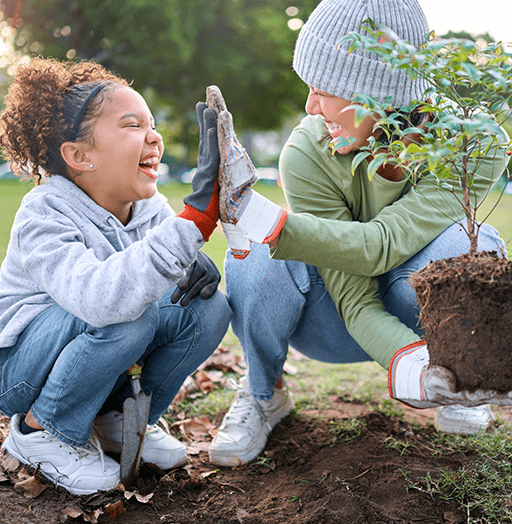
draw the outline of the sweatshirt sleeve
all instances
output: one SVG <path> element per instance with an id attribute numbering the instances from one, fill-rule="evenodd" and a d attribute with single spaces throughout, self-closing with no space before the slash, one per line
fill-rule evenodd
<path id="1" fill-rule="evenodd" d="M 309 153 L 306 139 L 300 137 L 294 142 L 290 142 L 283 151 L 280 167 L 283 174 L 287 199 L 293 212 L 289 215 L 282 232 L 278 247 L 272 253 L 276 259 L 297 260 L 321 267 L 364 276 L 375 276 L 385 273 L 404 262 L 419 251 L 455 222 L 465 217 L 459 201 L 462 190 L 456 189 L 455 195 L 435 187 L 432 175 L 426 175 L 404 195 L 367 222 L 355 221 L 347 202 L 347 197 L 325 174 L 325 168 L 320 164 L 322 155 L 316 155 L 310 143 Z M 481 202 L 504 171 L 508 161 L 504 147 L 492 146 L 486 157 L 480 159 L 476 171 L 473 194 L 477 202 Z M 367 176 L 365 171 L 355 176 Z M 504 143 L 505 134 L 499 140 Z M 347 156 L 346 162 L 350 162 L 351 157 Z"/>
<path id="2" fill-rule="evenodd" d="M 378 297 L 378 281 L 374 278 L 344 273 L 335 270 L 319 268 L 319 273 L 336 305 L 340 316 L 344 321 L 349 333 L 368 355 L 382 366 L 387 369 L 392 356 L 399 350 L 407 345 L 421 339 L 416 333 L 400 322 L 398 318 L 386 312 L 383 303 Z"/>
<path id="3" fill-rule="evenodd" d="M 13 232 L 12 241 L 17 252 L 17 257 L 24 269 L 32 278 L 40 293 L 46 293 L 59 305 L 73 315 L 96 327 L 135 320 L 142 314 L 149 304 L 156 302 L 183 274 L 184 269 L 194 260 L 198 249 L 203 245 L 202 236 L 192 222 L 169 216 L 160 224 L 149 230 L 143 239 L 134 243 L 125 250 L 113 254 L 104 260 L 99 260 L 92 249 L 87 247 L 81 232 L 72 221 L 61 215 L 57 218 L 45 216 L 35 217 L 21 223 Z"/>

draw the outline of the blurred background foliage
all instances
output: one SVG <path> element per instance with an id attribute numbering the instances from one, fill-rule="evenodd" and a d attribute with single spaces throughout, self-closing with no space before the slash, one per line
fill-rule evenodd
<path id="1" fill-rule="evenodd" d="M 26 57 L 34 54 L 61 59 L 92 59 L 133 82 L 133 87 L 145 96 L 156 116 L 168 150 L 175 158 L 192 162 L 197 149 L 196 102 L 205 100 L 205 87 L 213 84 L 220 87 L 233 114 L 237 129 L 244 131 L 279 129 L 289 119 L 303 111 L 307 89 L 294 73 L 291 66 L 294 44 L 301 24 L 317 4 L 316 0 L 24 0 L 3 0 L 0 5 L 3 15 L 0 38 L 9 36 L 13 57 Z"/>
<path id="2" fill-rule="evenodd" d="M 292 70 L 293 51 L 298 31 L 319 0 L 0 0 L 0 107 L 16 65 L 28 60 L 33 55 L 75 60 L 94 60 L 124 77 L 144 96 L 155 116 L 166 147 L 166 162 L 171 171 L 190 169 L 196 162 L 198 134 L 195 112 L 196 102 L 205 100 L 205 87 L 213 84 L 219 86 L 233 115 L 238 135 L 258 166 L 275 166 L 280 151 L 290 131 L 303 115 L 308 89 Z M 491 34 L 475 35 L 458 32 L 445 35 L 492 42 Z"/>

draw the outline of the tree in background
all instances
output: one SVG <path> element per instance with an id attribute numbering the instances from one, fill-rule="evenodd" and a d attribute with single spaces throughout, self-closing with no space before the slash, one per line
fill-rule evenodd
<path id="1" fill-rule="evenodd" d="M 30 55 L 35 54 L 63 59 L 92 59 L 132 81 L 133 87 L 144 94 L 161 121 L 161 126 L 167 146 L 180 143 L 189 154 L 195 154 L 197 131 L 195 120 L 195 103 L 205 99 L 205 87 L 212 84 L 218 85 L 224 93 L 239 129 L 277 129 L 286 118 L 303 110 L 307 90 L 291 69 L 293 49 L 297 33 L 288 26 L 292 18 L 306 19 L 318 0 L 298 0 L 291 6 L 289 0 L 3 0 L 3 16 L 15 27 L 13 42 L 15 50 Z"/>

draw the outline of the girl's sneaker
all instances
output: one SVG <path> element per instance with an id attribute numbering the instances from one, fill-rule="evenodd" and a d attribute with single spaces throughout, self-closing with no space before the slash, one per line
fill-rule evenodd
<path id="1" fill-rule="evenodd" d="M 118 463 L 109 457 L 105 456 L 97 439 L 91 438 L 84 447 L 74 447 L 63 442 L 45 430 L 36 431 L 26 435 L 21 433 L 20 426 L 24 414 L 17 414 L 12 417 L 10 425 L 10 434 L 1 447 L 24 464 L 37 468 L 48 479 L 75 495 L 86 495 L 115 488 L 120 483 L 120 467 Z"/>
<path id="2" fill-rule="evenodd" d="M 187 450 L 183 444 L 157 424 L 153 425 L 148 425 L 141 457 L 143 462 L 152 463 L 164 470 L 173 469 L 185 465 L 188 461 Z M 120 453 L 122 448 L 122 436 L 123 414 L 117 411 L 113 411 L 103 415 L 96 417 L 93 428 L 93 431 L 97 436 L 105 452 Z"/>

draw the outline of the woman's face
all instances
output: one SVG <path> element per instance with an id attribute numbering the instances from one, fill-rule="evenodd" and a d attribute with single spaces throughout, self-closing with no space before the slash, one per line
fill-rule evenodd
<path id="1" fill-rule="evenodd" d="M 350 101 L 318 90 L 309 85 L 310 92 L 306 104 L 306 112 L 310 115 L 320 115 L 325 123 L 330 134 L 334 138 L 343 137 L 350 140 L 352 144 L 337 148 L 337 152 L 341 154 L 346 154 L 352 151 L 359 149 L 367 144 L 368 139 L 374 132 L 375 119 L 370 116 L 366 117 L 358 126 L 355 125 L 354 118 L 355 111 L 351 109 L 347 111 L 347 107 L 351 105 Z"/>

